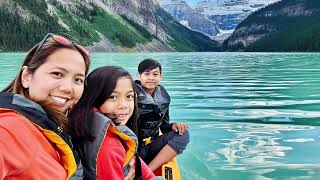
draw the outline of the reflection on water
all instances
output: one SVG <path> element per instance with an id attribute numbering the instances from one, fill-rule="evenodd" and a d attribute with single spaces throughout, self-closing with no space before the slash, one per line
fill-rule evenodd
<path id="1" fill-rule="evenodd" d="M 239 179 L 244 180 L 295 179 L 320 179 L 320 157 L 318 152 L 320 148 L 320 54 L 314 53 L 136 53 L 94 53 L 91 70 L 102 65 L 118 65 L 124 67 L 135 77 L 138 63 L 145 58 L 153 58 L 159 60 L 163 67 L 163 84 L 171 95 L 172 101 L 170 109 L 170 116 L 173 121 L 184 121 L 190 125 L 191 142 L 187 149 L 178 159 L 182 173 L 183 179 L 200 180 L 210 180 L 214 179 L 230 180 Z M 18 70 L 17 65 L 22 63 L 24 54 L 0 54 L 0 89 L 8 84 Z"/>
<path id="2" fill-rule="evenodd" d="M 193 136 L 191 150 L 187 150 L 184 156 L 188 156 L 188 159 L 183 159 L 181 162 L 187 165 L 181 170 L 188 174 L 185 179 L 206 179 L 204 174 L 211 179 L 248 179 L 318 179 L 320 171 L 320 158 L 317 151 L 320 147 L 320 132 L 318 127 L 294 125 L 272 124 L 232 123 L 209 123 L 205 125 L 200 123 L 192 123 Z M 190 172 L 189 169 L 195 170 Z M 208 144 L 204 145 L 205 141 Z M 203 153 L 197 154 L 202 151 Z"/>
<path id="3" fill-rule="evenodd" d="M 200 56 L 192 56 L 183 58 L 187 63 L 183 63 L 177 58 L 171 62 L 171 66 L 180 68 L 172 68 L 168 70 L 169 77 L 165 84 L 169 86 L 170 93 L 174 95 L 173 101 L 175 102 L 174 110 L 187 109 L 198 115 L 202 113 L 201 119 L 205 119 L 211 121 L 231 121 L 250 122 L 273 123 L 287 123 L 313 125 L 318 125 L 320 116 L 320 71 L 319 54 L 297 54 L 243 53 L 209 54 L 211 53 Z M 191 114 L 188 113 L 178 118 L 189 120 Z"/>
<path id="4" fill-rule="evenodd" d="M 265 125 L 250 124 L 238 124 L 232 128 L 226 130 L 230 132 L 235 136 L 231 139 L 221 139 L 220 142 L 225 145 L 225 147 L 217 150 L 216 152 L 224 156 L 226 160 L 224 160 L 230 164 L 229 168 L 233 169 L 232 168 L 232 164 L 238 165 L 241 164 L 248 164 L 262 165 L 278 164 L 274 161 L 272 161 L 286 156 L 287 151 L 293 150 L 293 147 L 289 146 L 284 146 L 281 142 L 283 139 L 281 135 L 281 131 L 309 131 L 315 128 L 312 127 L 292 126 L 268 125 L 266 129 Z M 295 141 L 294 139 L 287 140 L 292 142 L 300 142 L 302 138 L 299 138 L 299 141 Z"/>

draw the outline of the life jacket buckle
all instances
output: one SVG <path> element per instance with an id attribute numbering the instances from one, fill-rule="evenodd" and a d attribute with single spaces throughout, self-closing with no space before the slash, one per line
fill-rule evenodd
<path id="1" fill-rule="evenodd" d="M 143 141 L 145 146 L 151 143 L 152 141 L 151 135 L 150 137 L 142 139 L 144 140 L 141 141 Z"/>

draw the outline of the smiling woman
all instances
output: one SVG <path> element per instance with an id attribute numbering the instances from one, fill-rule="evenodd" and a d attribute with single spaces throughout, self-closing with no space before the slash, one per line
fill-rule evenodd
<path id="1" fill-rule="evenodd" d="M 59 49 L 54 53 L 48 56 L 46 62 L 41 66 L 33 73 L 29 72 L 29 68 L 24 65 L 21 78 L 22 80 L 22 86 L 28 89 L 28 94 L 30 99 L 37 102 L 42 102 L 43 105 L 50 105 L 54 106 L 57 110 L 63 113 L 72 105 L 74 104 L 81 95 L 83 91 L 84 86 L 84 81 L 86 69 L 83 59 L 82 55 L 78 52 L 71 49 Z M 68 59 L 73 56 L 72 60 Z"/>
<path id="2" fill-rule="evenodd" d="M 68 179 L 72 177 L 82 177 L 81 165 L 79 159 L 74 151 L 68 134 L 64 132 L 67 126 L 66 112 L 76 103 L 83 93 L 85 77 L 89 68 L 90 60 L 89 53 L 82 47 L 61 36 L 56 35 L 49 33 L 41 42 L 37 44 L 29 51 L 17 76 L 0 94 L 0 179 L 5 179 L 9 176 L 14 179 Z"/>

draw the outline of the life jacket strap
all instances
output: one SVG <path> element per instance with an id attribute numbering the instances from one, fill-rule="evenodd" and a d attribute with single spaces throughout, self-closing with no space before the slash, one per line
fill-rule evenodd
<path id="1" fill-rule="evenodd" d="M 151 143 L 152 141 L 152 137 L 151 136 L 146 138 L 145 138 L 141 141 L 143 142 L 142 145 L 145 146 Z"/>

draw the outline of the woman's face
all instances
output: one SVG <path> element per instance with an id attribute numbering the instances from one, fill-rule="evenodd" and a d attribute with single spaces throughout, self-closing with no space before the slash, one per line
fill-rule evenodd
<path id="1" fill-rule="evenodd" d="M 46 62 L 39 67 L 33 74 L 29 73 L 27 67 L 24 67 L 22 74 L 22 83 L 24 88 L 28 88 L 29 98 L 34 101 L 44 105 L 51 105 L 57 109 L 58 111 L 63 113 L 69 108 L 76 103 L 81 96 L 83 92 L 84 87 L 85 73 L 86 69 L 84 59 L 78 51 L 70 49 L 62 48 L 64 49 L 59 49 L 49 56 L 47 57 Z"/>
<path id="2" fill-rule="evenodd" d="M 99 109 L 100 111 L 101 112 L 114 121 L 116 124 L 121 125 L 125 125 L 129 119 L 132 115 L 134 110 L 134 92 L 131 80 L 127 77 L 122 77 L 118 79 L 116 86 L 109 98 L 102 105 Z"/>

